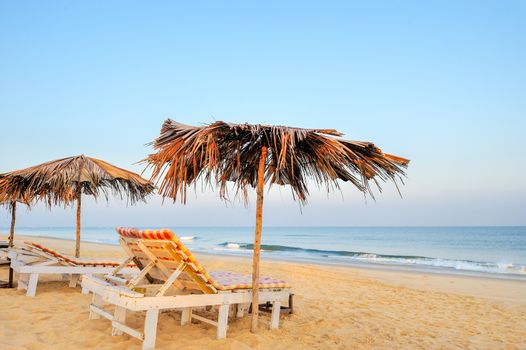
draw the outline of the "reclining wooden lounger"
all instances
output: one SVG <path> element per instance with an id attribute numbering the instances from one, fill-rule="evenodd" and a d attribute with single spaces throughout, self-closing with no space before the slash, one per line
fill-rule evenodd
<path id="1" fill-rule="evenodd" d="M 122 262 L 109 260 L 77 258 L 65 255 L 36 243 L 25 241 L 23 248 L 14 248 L 9 250 L 8 255 L 11 260 L 11 267 L 18 276 L 18 290 L 24 289 L 28 291 L 25 295 L 33 297 L 36 295 L 36 291 L 39 275 L 44 274 L 70 274 L 70 287 L 76 287 L 78 281 L 82 274 L 93 275 L 104 275 L 112 272 Z M 139 271 L 132 263 L 123 268 L 120 273 L 132 275 L 137 274 Z"/>
<path id="2" fill-rule="evenodd" d="M 102 279 L 86 275 L 82 279 L 82 286 L 93 293 L 93 300 L 90 306 L 90 320 L 102 316 L 112 321 L 112 335 L 119 335 L 124 332 L 143 341 L 143 350 L 155 347 L 158 316 L 161 310 L 176 309 L 182 311 L 181 325 L 189 324 L 194 319 L 217 326 L 217 339 L 226 337 L 229 307 L 237 308 L 236 316 L 240 318 L 250 305 L 252 296 L 251 290 L 252 286 L 251 277 L 230 272 L 206 272 L 192 254 L 170 230 L 148 230 L 140 231 L 135 229 L 117 228 L 121 245 L 130 257 L 126 262 L 135 261 L 141 271 L 135 278 L 127 280 L 118 276 L 119 268 Z M 290 287 L 284 280 L 276 280 L 262 276 L 260 280 L 259 304 L 273 303 L 270 328 L 277 328 L 279 324 L 280 306 L 289 300 Z M 143 333 L 125 324 L 126 311 L 146 311 Z M 211 306 L 218 307 L 218 321 L 195 314 L 196 310 Z M 107 304 L 116 305 L 113 314 L 103 307 Z"/>

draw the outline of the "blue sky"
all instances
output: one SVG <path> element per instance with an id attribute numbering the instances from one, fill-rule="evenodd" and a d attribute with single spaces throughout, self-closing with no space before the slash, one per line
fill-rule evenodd
<path id="1" fill-rule="evenodd" d="M 140 173 L 142 166 L 134 164 L 150 151 L 145 145 L 157 135 L 164 119 L 171 118 L 192 125 L 218 120 L 329 128 L 336 128 L 352 139 L 372 141 L 386 151 L 412 159 L 402 199 L 389 184 L 374 203 L 349 186 L 329 196 L 313 187 L 309 204 L 301 212 L 286 188 L 271 190 L 265 200 L 264 225 L 526 225 L 526 137 L 526 3 L 522 1 L 452 1 L 430 2 L 413 1 L 327 2 L 200 2 L 196 4 L 171 2 L 93 1 L 75 2 L 1 1 L 0 6 L 0 130 L 0 173 L 83 152 Z M 102 202 L 84 201 L 83 224 L 91 226 L 133 225 L 145 226 L 204 225 L 252 225 L 255 205 L 246 208 L 237 202 L 224 205 L 215 193 L 199 191 L 190 197 L 186 207 L 152 198 L 149 203 L 131 207 L 119 201 Z M 74 226 L 73 210 L 36 208 L 29 212 L 22 210 L 18 218 L 21 226 Z M 0 212 L 0 226 L 6 226 L 9 218 L 5 211 Z"/>

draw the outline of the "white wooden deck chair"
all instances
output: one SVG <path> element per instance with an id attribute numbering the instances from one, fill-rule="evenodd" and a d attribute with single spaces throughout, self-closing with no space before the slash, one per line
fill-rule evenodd
<path id="1" fill-rule="evenodd" d="M 252 295 L 251 290 L 252 286 L 251 277 L 229 272 L 207 272 L 178 238 L 169 230 L 147 230 L 141 231 L 134 229 L 117 228 L 121 245 L 141 270 L 137 276 L 129 280 L 117 277 L 118 269 L 104 279 L 87 276 L 82 277 L 82 286 L 93 293 L 93 300 L 90 306 L 90 319 L 104 317 L 112 321 L 112 335 L 119 335 L 124 332 L 143 341 L 143 349 L 155 348 L 155 342 L 159 312 L 163 310 L 182 310 L 181 325 L 190 324 L 192 319 L 207 323 L 217 327 L 217 339 L 226 337 L 228 314 L 231 307 L 236 309 L 236 316 L 240 318 L 250 305 Z M 273 306 L 271 316 L 270 328 L 277 328 L 279 324 L 280 306 L 289 301 L 290 287 L 285 281 L 264 277 L 260 278 L 259 304 L 270 302 Z M 142 332 L 126 325 L 126 311 L 146 311 L 144 328 Z M 218 309 L 218 320 L 212 320 L 196 314 L 197 310 L 211 306 Z M 113 314 L 105 307 L 108 303 L 115 306 Z"/>
<path id="2" fill-rule="evenodd" d="M 76 287 L 78 281 L 82 274 L 95 275 L 104 275 L 113 271 L 121 262 L 117 261 L 97 259 L 77 258 L 65 255 L 36 243 L 25 241 L 22 248 L 14 248 L 9 250 L 8 255 L 11 260 L 11 266 L 16 274 L 18 279 L 18 289 L 27 291 L 25 295 L 35 297 L 39 276 L 43 274 L 50 274 L 69 275 L 69 287 Z M 132 263 L 120 272 L 132 275 L 136 275 L 139 271 Z"/>

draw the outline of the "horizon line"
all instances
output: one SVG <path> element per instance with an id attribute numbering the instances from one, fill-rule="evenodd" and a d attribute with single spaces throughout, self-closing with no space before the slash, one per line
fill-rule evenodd
<path id="1" fill-rule="evenodd" d="M 358 225 L 354 226 L 342 225 L 267 225 L 262 227 L 281 228 L 425 228 L 450 228 L 467 227 L 465 228 L 474 227 L 526 227 L 526 224 L 521 224 L 517 225 Z M 241 228 L 254 227 L 254 225 L 178 225 L 156 226 L 129 225 L 129 227 L 142 228 L 146 228 L 150 227 L 155 228 L 169 228 L 173 227 L 190 228 Z M 55 228 L 59 229 L 64 228 L 71 228 L 75 229 L 75 226 L 21 226 L 15 228 L 15 232 L 19 229 L 40 229 L 44 228 L 51 229 Z M 128 227 L 126 226 L 84 226 L 80 228 L 91 229 L 106 229 L 120 227 Z M 9 230 L 9 226 L 0 226 L 0 230 Z"/>

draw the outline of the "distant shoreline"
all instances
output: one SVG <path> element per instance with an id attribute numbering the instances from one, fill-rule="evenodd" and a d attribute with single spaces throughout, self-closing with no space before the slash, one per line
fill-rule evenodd
<path id="1" fill-rule="evenodd" d="M 519 225 L 371 225 L 367 226 L 355 225 L 303 225 L 264 225 L 263 229 L 265 228 L 526 228 L 526 224 Z M 174 227 L 183 228 L 253 228 L 253 225 L 189 225 L 147 226 L 138 226 L 131 225 L 133 228 L 142 229 L 176 228 Z M 69 229 L 76 230 L 75 226 L 17 226 L 15 230 L 24 229 Z M 83 226 L 82 229 L 115 229 L 117 226 Z M 4 232 L 9 232 L 11 226 L 0 226 L 0 235 Z"/>
<path id="2" fill-rule="evenodd" d="M 333 261 L 313 261 L 308 259 L 267 256 L 262 257 L 263 260 L 289 263 L 298 263 L 303 265 L 337 267 L 342 268 L 371 270 L 381 272 L 397 272 L 414 274 L 418 275 L 425 274 L 441 275 L 459 277 L 476 278 L 513 281 L 526 282 L 526 275 L 511 274 L 502 274 L 486 272 L 459 270 L 451 270 L 443 268 L 437 268 L 417 266 L 410 266 L 398 264 L 393 264 L 389 265 L 377 263 L 359 262 L 350 262 L 340 263 Z M 229 253 L 207 252 L 200 250 L 194 251 L 198 255 L 205 255 L 211 257 L 239 259 L 250 261 L 252 257 Z M 39 238 L 52 241 L 73 242 L 75 239 L 62 238 L 39 235 L 15 235 L 15 241 L 31 240 L 35 238 Z M 106 242 L 97 242 L 86 240 L 81 240 L 82 243 L 107 247 L 118 247 L 118 244 Z"/>

